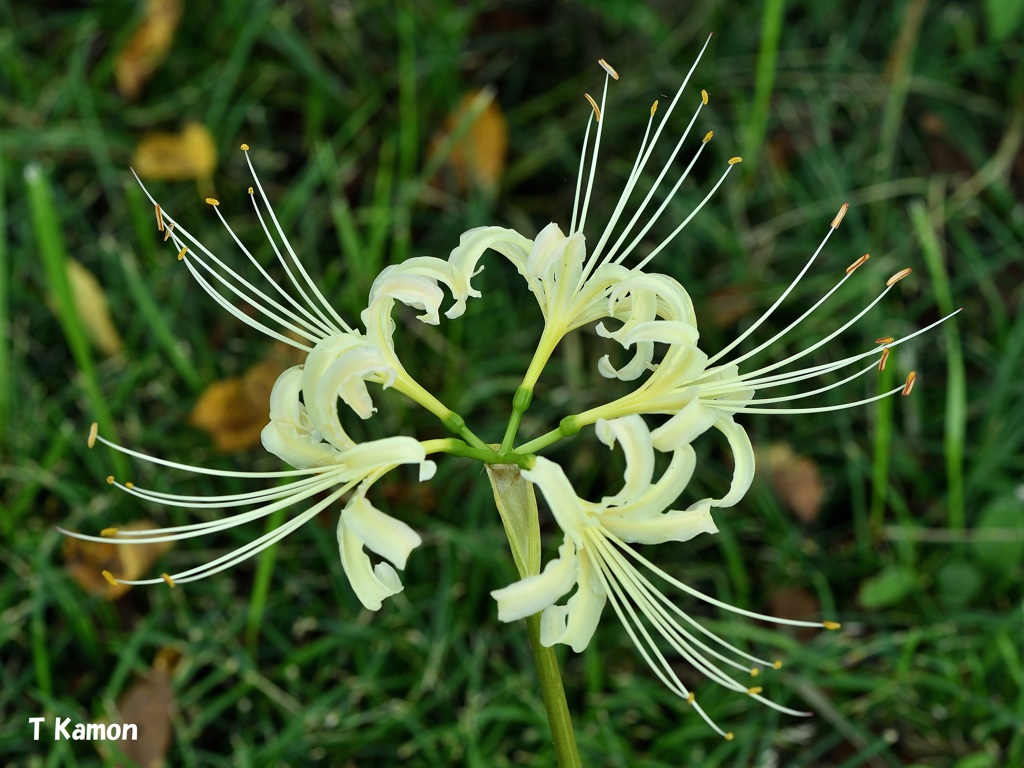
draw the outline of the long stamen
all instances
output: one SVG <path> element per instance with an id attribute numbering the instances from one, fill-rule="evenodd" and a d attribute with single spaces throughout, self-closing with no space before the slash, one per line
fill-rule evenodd
<path id="1" fill-rule="evenodd" d="M 654 214 L 648 220 L 644 227 L 621 253 L 616 255 L 617 250 L 626 236 L 639 219 L 640 214 L 646 206 L 654 190 L 660 182 L 660 177 L 652 187 L 651 191 L 634 217 L 613 246 L 607 259 L 612 263 L 622 263 L 636 248 L 643 238 L 659 219 L 672 200 L 698 160 L 714 133 L 708 132 L 690 161 Z M 642 264 L 650 262 L 650 255 Z M 687 222 L 693 218 L 692 213 Z M 678 234 L 680 227 L 673 235 Z"/>
<path id="2" fill-rule="evenodd" d="M 301 313 L 301 317 L 292 313 L 290 314 L 295 320 L 307 326 L 319 338 L 340 332 L 333 325 L 318 319 L 305 307 L 280 286 L 265 270 L 228 224 L 217 206 L 214 211 L 236 244 L 269 284 L 290 304 Z M 253 197 L 251 191 L 249 197 Z"/>
<path id="3" fill-rule="evenodd" d="M 114 443 L 97 434 L 94 439 L 122 453 L 151 463 L 176 469 L 209 475 L 228 477 L 247 478 L 286 478 L 322 474 L 326 471 L 323 467 L 265 472 L 248 472 L 211 469 L 194 465 L 184 464 L 150 456 Z"/>
<path id="4" fill-rule="evenodd" d="M 294 265 L 302 276 L 308 287 L 317 298 L 321 304 L 334 319 L 340 328 L 347 332 L 352 332 L 351 328 L 341 317 L 326 299 L 307 272 L 293 249 L 282 228 L 258 178 L 247 150 L 244 152 L 255 186 L 277 232 Z"/>
<path id="5" fill-rule="evenodd" d="M 673 232 L 667 237 L 638 264 L 633 269 L 640 270 L 671 243 L 675 238 L 702 209 L 714 195 L 732 170 L 734 166 L 742 162 L 742 157 L 733 157 L 728 162 L 726 169 L 716 183 L 704 198 Z"/>
<path id="6" fill-rule="evenodd" d="M 643 214 L 681 149 L 705 103 L 702 99 L 658 175 L 650 187 L 646 195 L 608 254 L 607 260 L 614 263 L 621 262 L 626 253 L 615 258 L 616 251 Z M 595 248 L 594 261 L 599 260 L 604 247 L 608 240 L 639 179 L 643 167 L 639 157 L 635 166 L 636 170 L 630 175 L 617 204 L 601 237 Z M 668 201 L 686 177 L 696 161 L 696 156 L 690 164 L 668 197 Z M 649 225 L 654 223 L 667 205 L 666 200 L 649 221 Z M 703 149 L 705 143 L 702 143 L 697 154 Z"/>
<path id="7" fill-rule="evenodd" d="M 733 341 L 709 359 L 708 366 L 712 366 L 719 360 L 737 346 L 766 321 L 789 295 L 814 262 L 835 230 L 837 229 L 849 207 L 849 203 L 843 203 L 830 225 L 828 230 L 817 248 L 794 279 L 780 296 L 776 300 L 767 311 L 760 316 L 756 321 Z"/>
<path id="8" fill-rule="evenodd" d="M 211 295 L 216 294 L 225 300 L 221 304 L 230 304 L 216 288 L 206 280 L 201 278 L 193 267 L 193 263 L 197 264 L 217 281 L 235 295 L 251 305 L 262 314 L 299 336 L 315 343 L 323 337 L 323 332 L 316 329 L 311 333 L 273 311 L 263 304 L 261 300 L 292 318 L 297 322 L 304 322 L 303 320 L 258 289 L 227 266 L 193 238 L 187 231 L 179 226 L 178 231 L 197 247 L 201 253 L 225 270 L 229 275 L 255 294 L 259 299 L 233 284 L 224 276 L 193 251 L 188 251 L 187 247 L 184 252 L 193 254 L 191 259 L 182 257 L 190 271 Z M 184 245 L 175 233 L 171 240 L 178 245 Z"/>

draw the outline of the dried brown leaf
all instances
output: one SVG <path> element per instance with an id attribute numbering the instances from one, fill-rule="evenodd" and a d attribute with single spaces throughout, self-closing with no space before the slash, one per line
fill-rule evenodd
<path id="1" fill-rule="evenodd" d="M 135 148 L 132 159 L 132 167 L 141 178 L 174 181 L 193 179 L 209 179 L 216 167 L 217 159 L 216 147 L 212 136 L 204 125 L 192 122 L 185 125 L 179 134 L 152 132 L 144 135 Z"/>
<path id="2" fill-rule="evenodd" d="M 153 563 L 172 546 L 172 542 L 130 543 L 119 542 L 113 539 L 109 542 L 94 542 L 65 537 L 63 543 L 65 567 L 74 580 L 86 591 L 109 600 L 117 600 L 131 589 L 131 585 L 120 583 L 111 585 L 101 574 L 106 569 L 119 579 L 135 580 L 144 575 Z M 120 526 L 119 530 L 138 531 L 150 530 L 157 527 L 152 521 L 144 520 Z"/>
<path id="3" fill-rule="evenodd" d="M 457 140 L 445 162 L 447 173 L 443 175 L 443 183 L 461 193 L 475 187 L 489 192 L 497 189 L 504 171 L 508 146 L 508 128 L 502 110 L 489 89 L 472 91 L 466 94 L 449 114 L 431 142 L 429 153 L 433 157 L 444 148 L 461 125 L 471 114 L 477 114 L 463 135 Z"/>
<path id="4" fill-rule="evenodd" d="M 118 749 L 136 765 L 142 768 L 163 768 L 172 737 L 172 716 L 176 706 L 176 701 L 171 683 L 171 674 L 181 654 L 172 649 L 164 648 L 158 651 L 152 669 L 132 684 L 119 700 L 117 707 L 120 723 L 135 723 L 138 731 L 136 740 L 123 740 L 117 744 Z"/>
<path id="5" fill-rule="evenodd" d="M 214 382 L 204 390 L 189 417 L 189 423 L 209 434 L 218 450 L 228 453 L 244 450 L 259 443 L 261 431 L 269 421 L 269 401 L 271 390 L 278 377 L 285 369 L 298 362 L 292 347 L 279 343 L 268 357 L 252 366 L 241 376 Z"/>
<path id="6" fill-rule="evenodd" d="M 818 467 L 810 458 L 798 455 L 786 444 L 778 443 L 772 445 L 768 450 L 759 452 L 758 463 L 769 480 L 776 494 L 801 522 L 809 523 L 817 519 L 824 497 L 824 487 Z"/>
<path id="7" fill-rule="evenodd" d="M 112 321 L 105 292 L 96 277 L 74 258 L 67 258 L 66 271 L 77 313 L 90 339 L 97 348 L 107 356 L 117 355 L 122 349 L 122 340 Z"/>
<path id="8" fill-rule="evenodd" d="M 119 92 L 128 99 L 137 98 L 145 83 L 166 58 L 172 46 L 174 35 L 181 17 L 182 9 L 180 0 L 147 0 L 143 16 L 131 39 L 118 56 L 115 66 L 115 76 Z"/>

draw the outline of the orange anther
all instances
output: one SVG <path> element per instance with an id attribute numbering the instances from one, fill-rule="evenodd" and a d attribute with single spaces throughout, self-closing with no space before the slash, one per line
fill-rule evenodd
<path id="1" fill-rule="evenodd" d="M 832 221 L 830 225 L 831 229 L 837 229 L 841 222 L 845 216 L 849 208 L 849 204 L 844 202 L 840 208 L 838 212 Z"/>
<path id="2" fill-rule="evenodd" d="M 909 396 L 913 388 L 916 377 L 916 371 L 911 371 L 908 375 L 906 382 L 901 393 L 903 397 L 904 396 Z"/>
<path id="3" fill-rule="evenodd" d="M 596 116 L 597 121 L 600 122 L 601 116 L 600 110 L 598 106 L 592 97 L 588 93 L 584 93 L 585 97 L 590 104 Z"/>
<path id="4" fill-rule="evenodd" d="M 159 204 L 155 204 L 155 215 L 157 223 L 158 231 L 164 232 L 165 228 L 163 220 L 161 208 Z"/>
<path id="5" fill-rule="evenodd" d="M 602 58 L 598 62 L 601 67 L 614 79 L 619 81 L 619 76 L 617 72 L 607 61 Z"/>
<path id="6" fill-rule="evenodd" d="M 905 268 L 895 274 L 886 281 L 886 286 L 890 287 L 894 285 L 901 280 L 910 274 L 911 274 L 912 270 L 911 268 Z"/>
<path id="7" fill-rule="evenodd" d="M 846 269 L 846 274 L 849 275 L 863 264 L 870 258 L 870 254 L 864 254 L 849 266 Z"/>

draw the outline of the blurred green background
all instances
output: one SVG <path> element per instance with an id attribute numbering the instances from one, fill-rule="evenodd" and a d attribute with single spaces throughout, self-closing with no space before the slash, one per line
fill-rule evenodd
<path id="1" fill-rule="evenodd" d="M 800 635 L 690 606 L 704 622 L 787 666 L 763 679 L 772 698 L 817 716 L 792 719 L 708 684 L 681 667 L 711 714 L 738 738 L 725 743 L 652 677 L 610 612 L 585 653 L 564 655 L 563 675 L 587 766 L 1014 766 L 1024 764 L 1022 443 L 1024 436 L 1022 279 L 1024 94 L 1021 0 L 978 2 L 627 2 L 185 2 L 169 53 L 131 99 L 118 88 L 116 72 L 147 7 L 140 2 L 0 4 L 0 424 L 3 580 L 0 584 L 0 765 L 104 765 L 94 745 L 50 741 L 53 716 L 97 722 L 131 694 L 154 705 L 144 719 L 155 754 L 171 765 L 553 765 L 523 626 L 499 624 L 489 591 L 515 578 L 481 467 L 448 458 L 428 485 L 398 471 L 374 488 L 373 501 L 424 535 L 404 577 L 407 588 L 375 615 L 361 609 L 338 566 L 333 513 L 304 528 L 262 558 L 182 589 L 135 588 L 114 602 L 66 566 L 89 553 L 64 551 L 56 524 L 88 531 L 145 518 L 162 525 L 194 521 L 187 511 L 144 506 L 104 485 L 110 472 L 173 493 L 230 493 L 252 485 L 176 473 L 85 447 L 88 425 L 149 454 L 224 469 L 279 469 L 260 447 L 224 455 L 188 419 L 203 390 L 277 354 L 268 341 L 215 307 L 157 238 L 152 215 L 127 169 L 146 134 L 203 124 L 215 142 L 219 164 L 205 179 L 147 182 L 157 198 L 225 259 L 238 253 L 201 198 L 214 192 L 239 233 L 268 256 L 245 194 L 247 171 L 237 144 L 245 140 L 295 248 L 343 315 L 354 320 L 380 267 L 412 255 L 446 256 L 465 229 L 489 223 L 512 226 L 531 237 L 552 219 L 567 229 L 588 92 L 600 89 L 599 56 L 623 75 L 611 92 L 591 223 L 609 213 L 631 166 L 651 101 L 672 95 L 709 32 L 715 34 L 692 85 L 712 94 L 694 132 L 716 131 L 707 153 L 649 238 L 653 247 L 691 210 L 732 154 L 746 158 L 718 195 L 653 266 L 682 280 L 695 301 L 705 350 L 716 351 L 771 303 L 814 249 L 841 201 L 852 208 L 825 253 L 769 327 L 794 319 L 863 251 L 873 255 L 846 292 L 802 325 L 782 354 L 823 336 L 874 296 L 886 277 L 906 265 L 916 270 L 870 316 L 809 360 L 814 364 L 862 349 L 880 335 L 903 335 L 963 305 L 957 320 L 894 352 L 884 375 L 820 397 L 822 405 L 862 399 L 918 370 L 914 396 L 832 414 L 742 418 L 767 468 L 743 503 L 715 515 L 722 534 L 647 553 L 683 580 L 751 609 L 841 619 L 843 632 Z M 485 293 L 461 320 L 435 328 L 399 322 L 402 361 L 488 440 L 497 441 L 539 326 L 539 314 L 516 274 L 493 257 L 478 280 Z M 520 436 L 538 435 L 607 392 L 595 369 L 603 344 L 589 331 L 567 346 L 544 379 Z M 464 144 L 472 114 L 439 136 L 462 98 L 489 86 L 508 130 L 508 162 L 492 184 L 461 184 L 451 150 Z M 555 451 L 589 498 L 615 487 L 621 469 L 589 432 Z M 180 545 L 147 568 L 146 576 L 204 562 L 264 532 L 261 524 Z M 122 344 L 116 355 L 97 346 L 86 331 L 101 291 L 74 302 L 69 257 L 97 278 Z M 440 425 L 385 393 L 367 433 L 442 436 Z M 711 438 L 700 441 L 694 499 L 722 489 L 729 478 L 728 453 Z M 42 742 L 31 742 L 30 716 L 47 716 Z M 671 127 L 684 128 L 690 109 L 682 105 Z M 169 710 L 169 746 L 158 743 Z"/>

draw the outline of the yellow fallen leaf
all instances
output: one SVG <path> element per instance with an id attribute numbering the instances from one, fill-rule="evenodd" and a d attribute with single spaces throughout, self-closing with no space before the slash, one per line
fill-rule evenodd
<path id="1" fill-rule="evenodd" d="M 824 488 L 818 466 L 808 457 L 797 455 L 787 444 L 777 443 L 766 450 L 758 451 L 758 465 L 766 474 L 776 494 L 800 521 L 807 523 L 812 522 L 818 517 L 824 496 Z"/>
<path id="2" fill-rule="evenodd" d="M 486 89 L 468 92 L 446 118 L 441 128 L 432 139 L 428 154 L 433 157 L 448 147 L 455 132 L 464 131 L 451 148 L 445 163 L 448 174 L 442 174 L 441 183 L 463 193 L 473 186 L 491 193 L 498 188 L 505 166 L 508 144 L 508 127 L 502 111 L 491 91 Z M 467 129 L 463 124 L 472 114 L 476 115 Z"/>
<path id="3" fill-rule="evenodd" d="M 115 78 L 119 92 L 127 98 L 134 99 L 139 95 L 144 84 L 167 57 L 172 45 L 175 32 L 180 20 L 182 10 L 180 0 L 147 0 L 142 19 L 128 43 L 118 56 L 115 66 Z"/>
<path id="4" fill-rule="evenodd" d="M 111 356 L 118 354 L 123 346 L 122 340 L 112 321 L 106 296 L 102 287 L 94 275 L 75 259 L 69 257 L 66 264 L 67 275 L 77 313 L 90 339 L 96 347 L 106 355 Z"/>
<path id="5" fill-rule="evenodd" d="M 179 134 L 155 132 L 145 134 L 134 149 L 131 166 L 141 178 L 148 179 L 176 181 L 192 179 L 208 179 L 215 169 L 217 160 L 216 147 L 212 136 L 204 125 L 195 122 L 186 124 Z"/>
<path id="6" fill-rule="evenodd" d="M 132 586 L 123 583 L 111 584 L 102 576 L 102 570 L 110 571 L 116 578 L 132 580 L 145 576 L 152 564 L 172 546 L 171 542 L 136 543 L 131 544 L 120 542 L 113 539 L 109 542 L 94 542 L 65 537 L 63 543 L 65 567 L 74 580 L 87 592 L 112 600 L 120 599 Z M 158 526 L 149 521 L 138 521 L 119 526 L 119 530 L 136 531 L 152 530 Z"/>
<path id="7" fill-rule="evenodd" d="M 271 390 L 279 375 L 287 368 L 299 362 L 293 348 L 279 343 L 268 357 L 252 366 L 241 376 L 214 382 L 204 390 L 188 418 L 189 424 L 205 431 L 210 435 L 217 449 L 226 453 L 244 450 L 259 443 L 261 431 L 269 421 L 269 401 Z"/>

